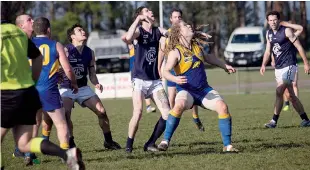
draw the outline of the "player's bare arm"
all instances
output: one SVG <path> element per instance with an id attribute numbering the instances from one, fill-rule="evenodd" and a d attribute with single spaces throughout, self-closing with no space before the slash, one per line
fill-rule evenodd
<path id="1" fill-rule="evenodd" d="M 298 37 L 303 31 L 303 27 L 301 25 L 297 24 L 293 24 L 286 21 L 282 21 L 281 20 L 280 25 L 291 28 L 296 31 L 293 33 Z"/>
<path id="2" fill-rule="evenodd" d="M 308 61 L 306 55 L 306 54 L 300 42 L 296 36 L 293 32 L 291 28 L 286 28 L 285 31 L 286 37 L 289 38 L 289 39 L 294 45 L 297 49 L 300 55 L 303 60 L 304 64 L 304 69 L 306 74 L 309 74 L 310 70 Z"/>
<path id="3" fill-rule="evenodd" d="M 66 53 L 67 49 L 65 50 L 64 46 L 61 43 L 57 42 L 56 47 L 58 53 L 59 59 L 60 64 L 61 64 L 62 69 L 68 78 L 71 82 L 72 87 L 75 93 L 79 90 L 78 89 L 76 77 L 72 67 L 71 66 L 68 60 L 67 55 Z"/>
<path id="4" fill-rule="evenodd" d="M 148 21 L 149 22 L 150 22 L 148 18 L 149 17 L 147 17 L 143 15 L 139 15 L 132 24 L 128 30 L 125 35 L 125 39 L 123 41 L 127 43 L 130 42 L 131 42 L 138 37 L 139 37 L 140 33 L 138 28 L 137 28 L 140 22 L 144 20 Z"/>
<path id="5" fill-rule="evenodd" d="M 159 27 L 158 28 L 159 30 L 163 36 L 168 37 L 169 33 L 165 28 Z"/>
<path id="6" fill-rule="evenodd" d="M 161 72 L 161 68 L 163 64 L 164 58 L 164 51 L 166 43 L 165 44 L 166 39 L 165 37 L 161 37 L 160 40 L 159 48 L 158 53 L 158 71 L 161 79 L 162 77 Z"/>
<path id="7" fill-rule="evenodd" d="M 262 65 L 260 71 L 261 75 L 264 75 L 265 69 L 265 67 L 270 59 L 270 55 L 271 45 L 267 35 L 268 35 L 268 31 L 267 30 L 266 37 L 267 42 L 266 44 L 266 48 L 263 59 Z"/>
<path id="8" fill-rule="evenodd" d="M 166 62 L 165 67 L 163 73 L 164 77 L 168 80 L 174 82 L 178 84 L 183 84 L 187 83 L 187 81 L 186 76 L 175 76 L 171 74 L 170 70 L 172 70 L 179 60 L 180 56 L 179 52 L 176 48 L 175 50 L 169 52 L 167 59 L 167 64 Z"/>
<path id="9" fill-rule="evenodd" d="M 228 73 L 233 73 L 237 71 L 231 66 L 226 64 L 215 56 L 214 54 L 204 54 L 204 58 L 206 62 L 212 65 L 214 65 L 223 69 Z"/>
<path id="10" fill-rule="evenodd" d="M 93 49 L 92 51 L 92 59 L 90 63 L 90 65 L 88 69 L 89 69 L 89 78 L 92 84 L 96 86 L 94 87 L 101 91 L 102 93 L 103 88 L 101 84 L 100 85 L 98 79 L 96 75 L 95 64 L 96 64 L 95 61 L 95 55 Z"/>

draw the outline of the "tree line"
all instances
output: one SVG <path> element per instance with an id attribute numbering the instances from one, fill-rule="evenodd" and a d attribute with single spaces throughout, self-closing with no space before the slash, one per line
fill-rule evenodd
<path id="1" fill-rule="evenodd" d="M 280 1 L 270 2 L 272 1 L 265 1 L 262 9 L 257 1 L 246 2 L 244 1 L 230 1 L 226 2 L 220 1 L 168 1 L 164 1 L 163 5 L 164 27 L 168 28 L 170 26 L 169 19 L 169 14 L 172 8 L 178 8 L 182 10 L 184 19 L 195 27 L 199 25 L 206 24 L 210 25 L 204 31 L 210 31 L 213 37 L 211 41 L 213 42 L 211 49 L 216 55 L 223 56 L 223 52 L 226 44 L 225 44 L 233 30 L 237 27 L 252 26 L 263 26 L 267 28 L 267 22 L 260 22 L 265 16 L 265 11 L 277 10 L 281 15 L 281 19 L 302 25 L 304 30 L 300 37 L 303 47 L 309 50 L 309 46 L 305 45 L 310 42 L 309 38 L 310 33 L 309 24 L 307 23 L 306 6 L 305 1 L 296 2 Z M 80 2 L 76 1 L 32 2 L 26 2 L 12 1 L 10 6 L 11 20 L 13 23 L 17 15 L 22 14 L 30 14 L 35 18 L 41 16 L 49 18 L 51 22 L 53 38 L 63 43 L 68 43 L 66 36 L 66 32 L 67 28 L 76 23 L 82 24 L 87 31 L 100 31 L 113 33 L 117 29 L 122 29 L 127 30 L 132 22 L 135 9 L 142 5 L 148 7 L 153 11 L 159 26 L 159 2 L 154 1 L 146 2 L 115 1 L 95 2 L 88 1 Z"/>

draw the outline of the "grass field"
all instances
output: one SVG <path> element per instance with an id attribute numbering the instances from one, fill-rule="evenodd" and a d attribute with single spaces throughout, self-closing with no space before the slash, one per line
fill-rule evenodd
<path id="1" fill-rule="evenodd" d="M 192 122 L 191 115 L 188 111 L 185 113 L 175 134 L 172 140 L 172 144 L 167 152 L 151 153 L 147 153 L 143 151 L 142 146 L 152 132 L 154 125 L 158 119 L 160 113 L 144 113 L 134 144 L 135 149 L 131 155 L 125 154 L 124 149 L 117 151 L 110 151 L 103 149 L 103 136 L 99 128 L 96 116 L 87 109 L 83 109 L 77 106 L 73 113 L 74 131 L 77 145 L 81 148 L 87 169 L 92 170 L 110 169 L 108 170 L 129 169 L 135 170 L 139 169 L 143 170 L 150 169 L 158 170 L 163 169 L 220 169 L 260 169 L 264 170 L 268 169 L 295 170 L 309 170 L 310 164 L 310 128 L 299 128 L 300 118 L 292 109 L 287 112 L 283 112 L 279 119 L 278 128 L 274 129 L 264 129 L 263 124 L 270 120 L 272 115 L 272 107 L 274 99 L 274 94 L 253 94 L 251 95 L 228 95 L 224 97 L 230 108 L 233 118 L 233 141 L 235 146 L 242 151 L 238 154 L 221 154 L 222 145 L 218 128 L 218 122 L 216 114 L 206 110 L 199 109 L 200 116 L 206 129 L 205 133 L 197 130 Z M 105 100 L 103 101 L 108 113 L 112 127 L 113 137 L 118 142 L 124 147 L 126 142 L 128 125 L 131 115 L 132 105 L 130 99 L 119 99 L 117 100 Z M 58 158 L 39 155 L 42 164 L 31 167 L 24 167 L 22 159 L 12 158 L 13 145 L 11 132 L 6 137 L 2 147 L 2 155 L 6 169 L 11 170 L 29 169 L 44 170 L 59 170 L 66 169 L 66 166 L 61 163 Z M 299 95 L 309 115 L 310 111 L 310 92 L 304 92 Z M 54 128 L 51 135 L 51 140 L 58 143 Z"/>

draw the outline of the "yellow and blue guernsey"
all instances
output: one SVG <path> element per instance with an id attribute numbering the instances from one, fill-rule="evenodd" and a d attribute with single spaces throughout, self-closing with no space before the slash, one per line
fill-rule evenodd
<path id="1" fill-rule="evenodd" d="M 174 68 L 175 74 L 178 76 L 186 76 L 187 80 L 187 84 L 177 85 L 177 89 L 178 91 L 185 90 L 189 92 L 194 98 L 194 105 L 201 105 L 202 100 L 208 92 L 212 90 L 212 88 L 208 85 L 207 78 L 204 66 L 204 60 L 203 53 L 199 46 L 195 43 L 192 43 L 192 45 L 191 50 L 183 46 L 179 45 L 176 46 L 176 48 L 180 53 L 180 59 L 176 66 Z"/>
<path id="2" fill-rule="evenodd" d="M 130 62 L 130 68 L 129 66 L 130 70 L 131 71 L 134 65 L 134 58 L 135 60 L 134 56 L 135 54 L 134 49 L 134 45 L 129 51 L 130 60 L 129 58 Z"/>
<path id="3" fill-rule="evenodd" d="M 58 88 L 58 82 L 59 74 L 58 72 L 60 64 L 59 63 L 59 58 L 58 53 L 56 47 L 57 42 L 46 37 L 34 37 L 32 40 L 40 51 L 43 56 L 43 61 L 42 70 L 39 78 L 37 82 L 36 87 L 39 93 L 41 102 L 42 102 L 44 112 L 45 111 L 52 111 L 56 109 L 58 109 L 62 107 L 60 94 Z"/>

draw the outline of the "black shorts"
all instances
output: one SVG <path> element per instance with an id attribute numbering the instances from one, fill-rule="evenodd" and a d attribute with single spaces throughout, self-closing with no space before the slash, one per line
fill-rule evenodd
<path id="1" fill-rule="evenodd" d="M 38 92 L 34 86 L 33 86 L 26 89 L 12 90 L 1 90 L 1 127 L 4 128 L 11 128 L 18 125 L 32 125 L 36 124 L 36 114 L 37 112 L 41 107 L 42 106 L 40 101 Z"/>

